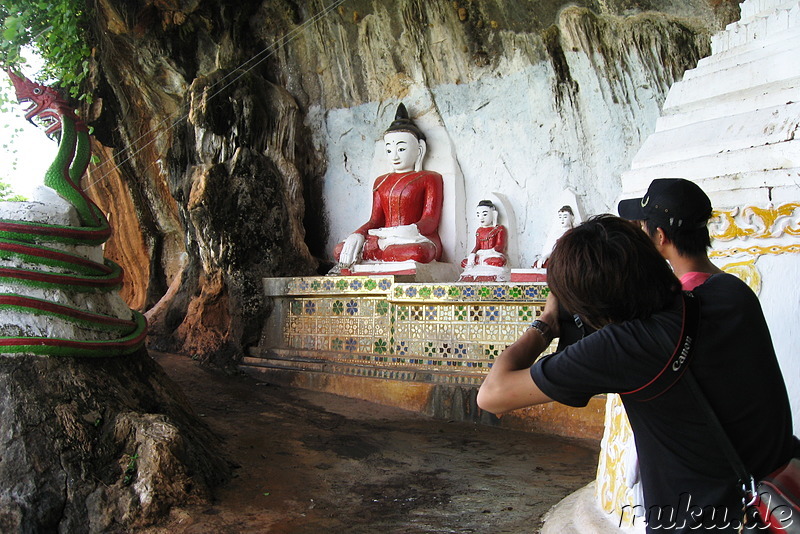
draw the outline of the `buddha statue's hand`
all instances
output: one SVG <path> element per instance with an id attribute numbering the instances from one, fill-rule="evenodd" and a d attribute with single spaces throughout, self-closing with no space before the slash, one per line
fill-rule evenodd
<path id="1" fill-rule="evenodd" d="M 418 228 L 417 224 L 413 223 L 406 225 L 402 225 L 395 227 L 395 235 L 411 238 L 419 237 L 421 235 Z"/>
<path id="2" fill-rule="evenodd" d="M 413 223 L 406 225 L 402 225 L 391 227 L 387 227 L 369 230 L 369 234 L 381 238 L 386 238 L 393 237 L 398 238 L 413 239 L 419 237 L 420 235 L 417 225 Z"/>
<path id="3" fill-rule="evenodd" d="M 466 268 L 474 267 L 474 266 L 476 262 L 476 254 L 474 253 L 470 253 L 467 258 Z"/>
<path id="4" fill-rule="evenodd" d="M 358 262 L 361 256 L 365 239 L 364 235 L 357 233 L 353 233 L 345 239 L 339 258 L 339 264 L 348 267 Z"/>

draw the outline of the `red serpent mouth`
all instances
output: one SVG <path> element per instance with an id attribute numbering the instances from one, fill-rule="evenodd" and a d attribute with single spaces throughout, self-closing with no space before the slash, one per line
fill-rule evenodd
<path id="1" fill-rule="evenodd" d="M 25 112 L 25 118 L 32 124 L 38 128 L 45 130 L 45 134 L 51 137 L 61 129 L 61 122 L 57 112 L 51 109 L 41 109 L 36 102 L 28 99 L 24 99 L 19 101 Z"/>

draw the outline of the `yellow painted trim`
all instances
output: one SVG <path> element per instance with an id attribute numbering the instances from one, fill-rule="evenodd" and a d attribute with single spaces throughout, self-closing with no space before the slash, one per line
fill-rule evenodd
<path id="1" fill-rule="evenodd" d="M 782 228 L 776 224 L 781 217 L 791 217 L 796 210 L 800 208 L 800 203 L 792 202 L 776 207 L 762 208 L 754 206 L 750 206 L 743 208 L 734 208 L 730 210 L 713 210 L 712 223 L 709 228 L 712 239 L 723 241 L 728 241 L 738 238 L 762 239 L 778 237 L 784 234 L 795 236 L 800 235 L 800 217 L 790 220 L 786 226 Z M 747 222 L 747 227 L 739 226 L 737 219 Z M 721 227 L 723 231 L 715 232 L 715 228 Z"/>
<path id="2" fill-rule="evenodd" d="M 769 255 L 793 254 L 800 253 L 800 244 L 790 244 L 781 246 L 777 245 L 769 246 L 763 246 L 735 247 L 725 250 L 714 250 L 709 253 L 710 258 L 723 258 L 746 254 L 754 256 Z"/>

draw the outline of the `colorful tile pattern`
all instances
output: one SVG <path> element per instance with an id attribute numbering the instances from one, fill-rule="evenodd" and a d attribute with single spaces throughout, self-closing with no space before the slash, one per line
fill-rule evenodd
<path id="1" fill-rule="evenodd" d="M 515 341 L 541 312 L 549 290 L 546 285 L 498 283 L 444 284 L 398 283 L 389 276 L 379 278 L 355 277 L 291 278 L 284 295 L 276 299 L 284 308 L 282 347 L 266 347 L 294 350 L 304 358 L 313 358 L 342 364 L 341 373 L 362 374 L 375 367 L 368 376 L 382 376 L 393 368 L 403 368 L 403 373 L 389 373 L 403 380 L 432 381 L 431 374 L 452 376 L 457 383 L 479 383 L 501 351 Z M 459 382 L 457 376 L 470 378 Z"/>
<path id="2" fill-rule="evenodd" d="M 312 295 L 335 294 L 386 294 L 394 282 L 393 276 L 375 277 L 352 276 L 348 277 L 298 277 L 288 279 L 285 295 Z"/>

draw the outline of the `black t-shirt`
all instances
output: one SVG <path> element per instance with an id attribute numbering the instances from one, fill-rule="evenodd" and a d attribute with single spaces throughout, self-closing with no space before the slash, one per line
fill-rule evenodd
<path id="1" fill-rule="evenodd" d="M 786 390 L 759 301 L 746 284 L 730 274 L 717 274 L 693 291 L 700 301 L 701 319 L 693 350 L 692 371 L 746 466 L 756 478 L 762 477 L 788 461 L 793 451 L 791 414 Z M 716 532 L 736 532 L 742 515 L 741 496 L 737 487 L 737 478 L 686 385 L 680 381 L 664 394 L 650 401 L 638 402 L 621 396 L 634 433 L 643 484 L 648 532 L 696 532 L 699 525 L 715 525 Z M 646 319 L 610 325 L 567 347 L 559 353 L 539 359 L 530 370 L 535 384 L 553 400 L 572 406 L 585 406 L 593 395 L 604 393 L 621 393 L 638 388 L 650 381 L 663 367 L 675 349 L 681 334 L 682 300 L 678 296 L 671 307 Z"/>

